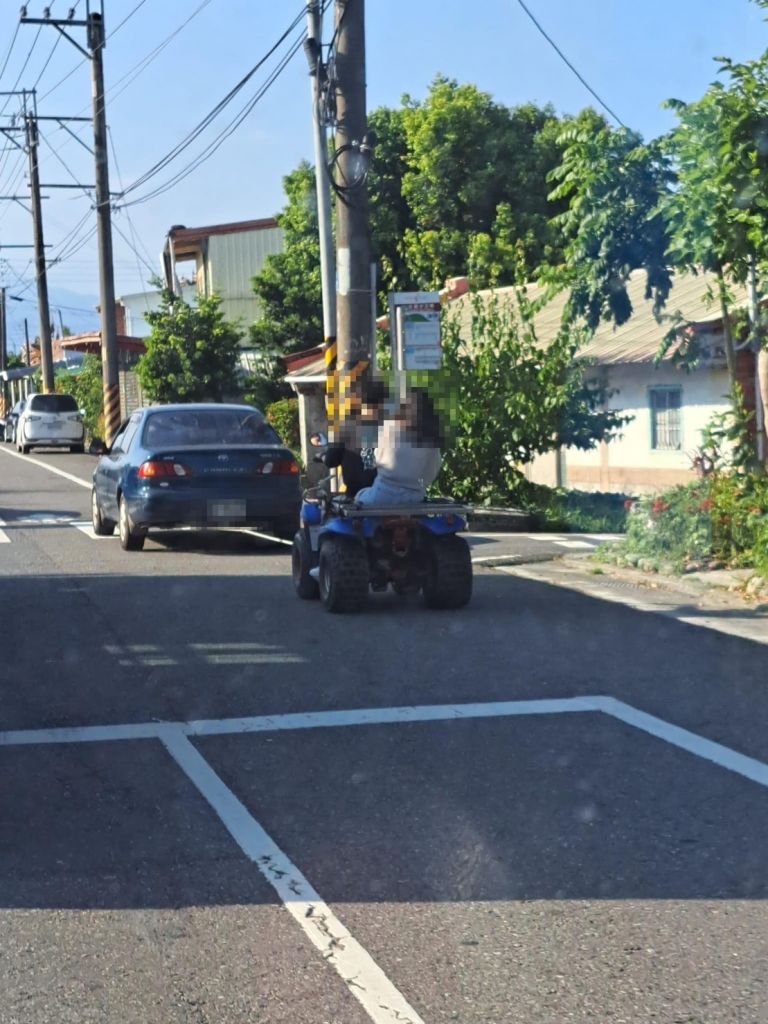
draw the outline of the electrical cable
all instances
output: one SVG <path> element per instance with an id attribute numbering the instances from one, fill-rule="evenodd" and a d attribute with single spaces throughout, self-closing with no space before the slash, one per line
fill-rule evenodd
<path id="1" fill-rule="evenodd" d="M 139 188 L 159 173 L 191 145 L 247 84 L 250 80 L 291 34 L 306 14 L 303 7 L 299 14 L 270 49 L 212 109 L 190 132 L 166 154 L 123 191 L 123 196 L 127 195 Z"/>
<path id="2" fill-rule="evenodd" d="M 137 237 L 129 210 L 125 210 L 132 241 L 128 239 L 122 231 L 117 223 L 113 221 L 113 225 L 134 254 L 136 261 L 136 267 L 139 281 L 142 277 L 141 266 L 142 261 L 150 273 L 150 278 L 155 275 L 155 269 L 148 262 L 144 260 L 137 247 Z M 116 149 L 111 129 L 108 127 L 107 131 L 118 181 L 122 190 L 123 184 Z M 145 293 L 145 304 L 148 312 L 151 308 Z"/>
<path id="3" fill-rule="evenodd" d="M 542 26 L 523 0 L 517 0 L 518 4 L 527 15 L 541 34 L 556 52 L 581 83 L 611 117 L 622 127 L 626 130 L 627 126 L 590 85 Z"/>
<path id="4" fill-rule="evenodd" d="M 256 93 L 220 133 L 191 161 L 163 183 L 147 193 L 125 203 L 120 204 L 121 208 L 141 204 L 155 198 L 169 190 L 196 170 L 214 154 L 220 147 L 241 125 L 298 52 L 302 49 L 305 34 L 303 32 L 294 42 L 264 83 Z"/>

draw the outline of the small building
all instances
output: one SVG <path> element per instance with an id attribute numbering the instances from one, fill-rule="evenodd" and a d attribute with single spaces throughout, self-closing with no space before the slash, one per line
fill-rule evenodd
<path id="1" fill-rule="evenodd" d="M 707 274 L 677 274 L 660 323 L 654 314 L 652 301 L 645 298 L 645 273 L 636 270 L 627 285 L 634 313 L 623 326 L 603 322 L 579 354 L 609 390 L 608 407 L 631 417 L 617 437 L 588 451 L 570 448 L 540 456 L 524 468 L 527 477 L 534 483 L 584 490 L 634 494 L 647 493 L 692 481 L 696 476 L 694 461 L 702 441 L 702 432 L 715 415 L 730 410 L 729 394 L 730 384 L 725 358 L 722 317 L 718 306 L 710 304 L 705 297 L 714 280 Z M 673 361 L 674 346 L 663 360 L 656 362 L 663 339 L 678 314 L 701 354 L 697 367 L 687 371 Z M 567 297 L 563 292 L 536 313 L 534 325 L 539 342 L 545 346 L 558 333 Z M 737 374 L 748 410 L 755 411 L 755 355 L 750 349 L 737 352 Z M 504 306 L 516 307 L 516 289 L 502 288 L 479 293 L 483 302 L 493 296 Z M 473 305 L 469 296 L 456 302 L 468 338 Z M 747 305 L 746 288 L 731 288 L 736 306 Z M 537 285 L 527 286 L 528 298 L 534 301 L 541 296 Z"/>
<path id="2" fill-rule="evenodd" d="M 162 293 L 158 290 L 124 294 L 117 299 L 118 318 L 122 307 L 123 325 L 122 329 L 126 335 L 138 338 L 147 338 L 151 332 L 151 328 L 145 319 L 146 313 L 156 311 L 161 305 Z M 190 304 L 194 304 L 197 296 L 197 288 L 194 281 L 183 279 L 179 282 L 181 299 Z"/>
<path id="3" fill-rule="evenodd" d="M 239 323 L 245 328 L 259 318 L 260 313 L 258 300 L 252 289 L 252 278 L 263 269 L 267 257 L 283 251 L 283 233 L 274 217 L 193 228 L 173 226 L 168 233 L 163 251 L 163 265 L 166 286 L 181 295 L 181 287 L 178 276 L 178 266 L 194 261 L 194 277 L 197 295 L 221 295 L 224 317 L 231 322 Z"/>

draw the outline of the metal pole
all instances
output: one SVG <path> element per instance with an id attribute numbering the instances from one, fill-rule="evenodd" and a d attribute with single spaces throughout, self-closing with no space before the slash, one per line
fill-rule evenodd
<path id="1" fill-rule="evenodd" d="M 356 393 L 359 380 L 372 358 L 373 343 L 371 323 L 370 241 L 367 188 L 363 180 L 342 195 L 337 205 L 337 272 L 338 357 L 340 381 L 340 417 L 341 421 L 359 404 Z M 335 16 L 337 37 L 336 50 L 337 94 L 337 150 L 348 147 L 338 155 L 339 180 L 353 183 L 359 179 L 359 147 L 367 130 L 366 108 L 364 0 L 336 0 Z"/>
<path id="2" fill-rule="evenodd" d="M 105 43 L 103 19 L 100 13 L 90 12 L 88 16 L 88 43 L 91 54 L 93 106 L 96 201 L 99 255 L 100 301 L 105 433 L 107 443 L 111 443 L 120 426 L 119 364 L 116 322 L 113 258 L 107 141 L 103 69 L 103 51 Z"/>
<path id="3" fill-rule="evenodd" d="M 40 358 L 43 393 L 51 393 L 54 389 L 54 380 L 49 303 L 41 202 L 38 157 L 38 133 L 36 117 L 28 113 L 25 117 L 27 147 L 29 159 L 31 202 L 33 223 L 40 334 Z"/>
<path id="4" fill-rule="evenodd" d="M 28 367 L 32 366 L 31 365 L 31 361 L 30 344 L 29 336 L 28 321 L 26 317 L 24 320 L 25 337 L 26 353 L 26 362 Z"/>
<path id="5" fill-rule="evenodd" d="M 308 41 L 314 41 L 314 65 L 310 70 L 313 113 L 313 132 L 322 294 L 324 345 L 326 372 L 326 406 L 329 423 L 329 433 L 333 438 L 338 414 L 337 390 L 336 297 L 336 270 L 332 223 L 330 183 L 327 166 L 328 156 L 326 128 L 320 117 L 320 74 L 322 67 L 322 16 L 319 0 L 307 0 L 307 25 Z"/>
<path id="6" fill-rule="evenodd" d="M 755 369 L 754 374 L 756 450 L 757 459 L 760 465 L 765 464 L 765 444 L 766 440 L 765 423 L 765 398 L 762 378 L 761 351 L 758 343 L 754 348 Z M 753 334 L 757 339 L 757 326 L 759 311 L 758 302 L 756 269 L 754 256 L 751 256 L 749 267 L 749 316 Z"/>
<path id="7" fill-rule="evenodd" d="M 6 288 L 1 286 L 0 291 L 0 373 L 6 371 L 8 367 L 7 352 L 7 332 L 6 309 Z"/>

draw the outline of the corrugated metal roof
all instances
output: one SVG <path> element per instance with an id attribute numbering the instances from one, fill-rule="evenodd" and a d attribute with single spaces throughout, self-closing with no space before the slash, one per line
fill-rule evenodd
<path id="1" fill-rule="evenodd" d="M 708 288 L 715 290 L 716 281 L 713 275 L 708 273 L 676 275 L 660 323 L 654 315 L 652 301 L 645 298 L 645 273 L 635 270 L 628 281 L 628 292 L 634 312 L 631 318 L 619 328 L 603 322 L 585 347 L 578 352 L 580 357 L 602 364 L 650 363 L 655 359 L 665 335 L 672 325 L 672 318 L 679 314 L 689 323 L 701 327 L 715 327 L 722 321 L 718 304 L 709 304 L 706 299 Z M 533 320 L 539 341 L 545 346 L 559 331 L 568 293 L 563 291 L 542 308 Z M 444 316 L 458 315 L 462 336 L 470 337 L 470 326 L 473 313 L 473 295 L 467 294 L 451 302 L 444 309 Z M 314 382 L 325 379 L 324 359 L 320 358 L 287 375 L 286 379 L 295 383 Z M 517 290 L 512 287 L 482 290 L 477 294 L 484 303 L 496 295 L 502 307 L 517 308 Z M 735 307 L 747 305 L 747 287 L 733 286 L 731 291 Z M 539 300 L 544 292 L 542 286 L 531 284 L 525 289 L 531 302 Z"/>
<path id="2" fill-rule="evenodd" d="M 673 322 L 672 318 L 679 314 L 689 323 L 700 326 L 714 326 L 721 322 L 720 306 L 706 302 L 706 294 L 709 288 L 715 289 L 715 277 L 708 273 L 676 275 L 659 323 L 654 315 L 652 301 L 645 298 L 645 272 L 635 271 L 631 275 L 627 288 L 633 309 L 633 316 L 619 328 L 610 323 L 601 323 L 587 345 L 579 352 L 580 356 L 602 364 L 615 364 L 652 362 Z M 559 331 L 568 292 L 562 292 L 541 309 L 533 320 L 540 343 L 547 344 Z M 460 318 L 462 334 L 469 337 L 472 314 L 472 296 L 465 296 L 450 304 Z M 483 302 L 495 295 L 503 306 L 517 308 L 516 288 L 507 287 L 478 293 Z M 737 285 L 731 289 L 736 307 L 747 303 L 747 289 Z M 541 298 L 544 289 L 536 284 L 527 286 L 527 296 L 533 303 Z"/>

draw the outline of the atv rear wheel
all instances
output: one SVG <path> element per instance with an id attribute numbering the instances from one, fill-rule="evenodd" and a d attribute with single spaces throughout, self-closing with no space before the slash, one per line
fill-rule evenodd
<path id="1" fill-rule="evenodd" d="M 294 587 L 299 598 L 306 600 L 316 599 L 320 596 L 318 582 L 309 575 L 312 564 L 312 552 L 305 533 L 299 529 L 294 536 L 292 551 L 292 576 Z"/>
<path id="2" fill-rule="evenodd" d="M 340 613 L 358 611 L 363 607 L 367 599 L 369 586 L 369 568 L 366 550 L 360 542 L 332 535 L 324 540 L 320 549 L 319 568 L 319 588 L 320 598 L 327 611 Z"/>
<path id="3" fill-rule="evenodd" d="M 465 538 L 453 535 L 432 539 L 429 552 L 429 566 L 423 588 L 424 599 L 427 607 L 437 609 L 457 609 L 465 606 L 471 600 L 473 580 L 470 550 Z"/>

